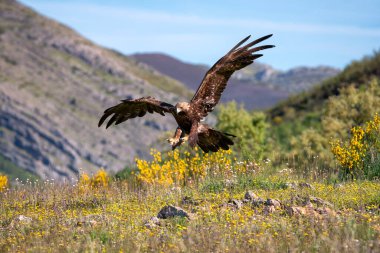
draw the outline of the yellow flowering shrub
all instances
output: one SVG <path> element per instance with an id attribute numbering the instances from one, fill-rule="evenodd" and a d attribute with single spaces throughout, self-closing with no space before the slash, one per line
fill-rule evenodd
<path id="1" fill-rule="evenodd" d="M 109 178 L 108 174 L 107 173 L 104 169 L 100 169 L 92 178 L 92 183 L 93 187 L 104 187 L 108 186 Z"/>
<path id="2" fill-rule="evenodd" d="M 253 166 L 248 166 L 248 162 L 238 163 L 232 154 L 231 150 L 224 151 L 224 150 L 214 153 L 201 154 L 197 152 L 195 154 L 191 154 L 188 152 L 181 153 L 177 150 L 168 153 L 167 159 L 163 159 L 161 153 L 153 149 L 150 154 L 154 157 L 151 162 L 141 159 L 136 159 L 136 162 L 139 173 L 137 177 L 140 181 L 149 184 L 170 185 L 174 184 L 181 185 L 193 180 L 198 181 L 202 179 L 207 175 L 211 173 L 216 173 L 228 177 L 235 173 L 244 172 Z"/>
<path id="3" fill-rule="evenodd" d="M 367 169 L 370 163 L 374 162 L 379 158 L 380 148 L 379 142 L 380 132 L 380 118 L 377 113 L 372 120 L 366 122 L 364 126 L 356 126 L 351 129 L 351 139 L 344 143 L 340 140 L 334 140 L 330 142 L 332 152 L 342 167 L 344 167 L 351 174 L 358 174 L 360 170 L 365 172 L 366 167 Z"/>
<path id="4" fill-rule="evenodd" d="M 0 192 L 4 190 L 8 187 L 8 180 L 7 176 L 0 174 Z"/>
<path id="5" fill-rule="evenodd" d="M 79 186 L 84 187 L 96 188 L 107 187 L 110 179 L 107 173 L 104 169 L 100 169 L 98 172 L 91 177 L 86 173 L 82 173 L 80 176 L 79 181 Z"/>

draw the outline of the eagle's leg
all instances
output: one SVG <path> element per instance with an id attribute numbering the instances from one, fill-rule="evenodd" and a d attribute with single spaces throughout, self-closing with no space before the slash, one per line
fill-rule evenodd
<path id="1" fill-rule="evenodd" d="M 177 127 L 177 128 L 173 137 L 166 140 L 171 144 L 173 150 L 177 147 L 181 145 L 184 141 L 184 139 L 183 139 L 185 134 L 184 133 L 180 127 Z"/>

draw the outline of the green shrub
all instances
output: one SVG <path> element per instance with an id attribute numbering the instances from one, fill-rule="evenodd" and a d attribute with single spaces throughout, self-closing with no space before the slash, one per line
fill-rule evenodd
<path id="1" fill-rule="evenodd" d="M 218 118 L 218 122 L 216 128 L 220 131 L 236 135 L 234 150 L 236 154 L 242 154 L 245 158 L 256 159 L 261 159 L 268 148 L 266 144 L 267 132 L 269 125 L 266 121 L 265 113 L 259 112 L 250 113 L 241 106 L 237 106 L 236 102 L 231 102 L 221 106 L 217 116 Z"/>

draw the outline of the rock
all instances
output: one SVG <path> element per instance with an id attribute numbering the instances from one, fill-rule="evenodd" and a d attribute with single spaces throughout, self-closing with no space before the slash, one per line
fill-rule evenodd
<path id="1" fill-rule="evenodd" d="M 244 200 L 249 200 L 251 201 L 259 197 L 252 191 L 248 191 L 245 193 Z"/>
<path id="2" fill-rule="evenodd" d="M 298 205 L 304 205 L 305 203 L 305 198 L 298 196 L 300 195 L 294 195 L 296 196 L 292 196 L 290 200 L 290 203 Z"/>
<path id="3" fill-rule="evenodd" d="M 80 227 L 85 225 L 94 226 L 98 223 L 97 222 L 96 220 L 81 220 L 79 221 L 78 221 L 76 225 Z"/>
<path id="4" fill-rule="evenodd" d="M 317 207 L 316 212 L 320 214 L 320 215 L 327 216 L 335 217 L 337 214 L 336 212 L 328 207 L 321 207 L 323 208 L 318 208 Z"/>
<path id="5" fill-rule="evenodd" d="M 310 184 L 305 182 L 301 182 L 297 185 L 301 188 L 308 188 L 314 190 L 316 189 Z"/>
<path id="6" fill-rule="evenodd" d="M 12 220 L 11 224 L 10 222 L 10 227 L 15 227 L 23 225 L 30 225 L 32 223 L 33 219 L 29 217 L 22 215 L 20 215 L 18 216 Z"/>
<path id="7" fill-rule="evenodd" d="M 265 200 L 259 197 L 260 198 L 257 198 L 253 200 L 252 201 L 251 203 L 253 207 L 258 207 L 263 205 L 267 202 Z"/>
<path id="8" fill-rule="evenodd" d="M 22 215 L 20 215 L 16 217 L 15 220 L 17 222 L 27 224 L 31 223 L 33 220 L 32 218 Z"/>
<path id="9" fill-rule="evenodd" d="M 268 206 L 274 206 L 276 208 L 281 208 L 281 202 L 279 200 L 273 199 L 266 199 L 268 200 L 264 203 Z"/>
<path id="10" fill-rule="evenodd" d="M 263 212 L 266 216 L 267 215 L 271 213 L 275 212 L 276 209 L 275 206 L 271 205 L 267 206 L 265 206 L 263 210 Z"/>
<path id="11" fill-rule="evenodd" d="M 250 201 L 250 200 L 243 198 L 242 201 L 243 204 L 249 203 Z"/>
<path id="12" fill-rule="evenodd" d="M 151 229 L 152 228 L 156 227 L 161 225 L 161 223 L 159 219 L 160 218 L 155 217 L 151 217 L 147 222 L 145 222 L 144 226 Z"/>
<path id="13" fill-rule="evenodd" d="M 98 215 L 88 215 L 83 217 L 78 220 L 77 219 L 76 226 L 82 227 L 80 226 L 95 226 L 99 223 L 98 222 L 102 220 L 102 216 Z"/>
<path id="14" fill-rule="evenodd" d="M 308 208 L 311 209 L 309 208 L 313 209 L 314 208 L 313 204 L 309 201 L 307 201 L 304 205 L 305 208 Z"/>
<path id="15" fill-rule="evenodd" d="M 190 217 L 188 213 L 183 209 L 182 208 L 171 205 L 167 205 L 160 210 L 157 216 L 160 219 L 164 219 L 176 217 L 185 217 L 189 219 L 190 219 Z"/>
<path id="16" fill-rule="evenodd" d="M 291 216 L 306 215 L 306 209 L 302 207 L 294 206 L 290 206 L 285 209 L 288 215 Z"/>
<path id="17" fill-rule="evenodd" d="M 237 209 L 240 209 L 241 208 L 243 204 L 242 201 L 234 199 L 232 199 L 228 201 L 227 205 L 231 207 L 233 207 Z"/>
<path id="18" fill-rule="evenodd" d="M 310 206 L 301 207 L 297 206 L 292 206 L 288 207 L 285 209 L 288 215 L 293 216 L 298 216 L 302 215 L 303 216 L 307 216 L 315 218 L 320 218 L 320 214 L 314 210 L 314 209 L 311 204 Z"/>
<path id="19" fill-rule="evenodd" d="M 332 208 L 333 206 L 333 204 L 320 198 L 312 196 L 310 196 L 310 202 L 317 204 L 317 205 L 328 206 Z"/>

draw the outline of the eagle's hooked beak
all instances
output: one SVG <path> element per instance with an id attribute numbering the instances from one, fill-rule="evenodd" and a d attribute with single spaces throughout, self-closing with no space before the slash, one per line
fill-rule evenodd
<path id="1" fill-rule="evenodd" d="M 182 109 L 177 107 L 176 110 L 177 114 L 181 112 L 182 110 Z"/>

